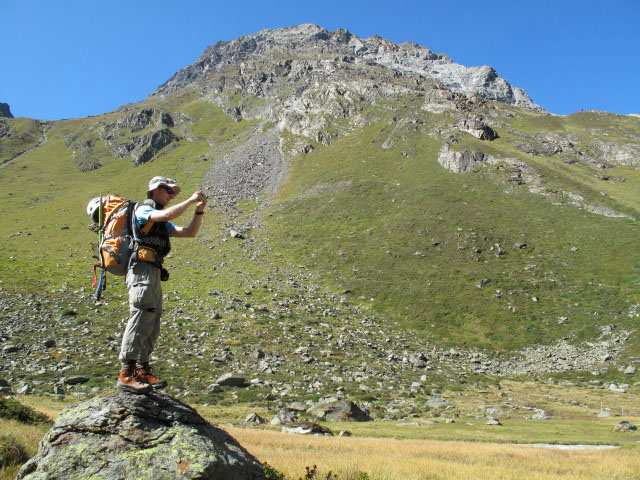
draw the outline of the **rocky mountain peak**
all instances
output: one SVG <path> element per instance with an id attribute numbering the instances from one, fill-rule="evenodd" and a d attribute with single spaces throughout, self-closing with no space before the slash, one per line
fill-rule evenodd
<path id="1" fill-rule="evenodd" d="M 207 48 L 198 61 L 178 72 L 157 90 L 153 95 L 163 95 L 207 80 L 239 64 L 258 60 L 275 62 L 305 58 L 309 61 L 340 62 L 381 67 L 385 70 L 434 80 L 453 93 L 477 96 L 535 110 L 541 110 L 522 89 L 512 86 L 490 66 L 468 67 L 457 64 L 444 54 L 432 52 L 429 48 L 410 42 L 396 44 L 377 35 L 366 39 L 359 38 L 343 28 L 332 32 L 315 24 L 304 24 L 294 27 L 262 30 L 254 34 L 239 37 L 232 41 L 221 41 Z"/>

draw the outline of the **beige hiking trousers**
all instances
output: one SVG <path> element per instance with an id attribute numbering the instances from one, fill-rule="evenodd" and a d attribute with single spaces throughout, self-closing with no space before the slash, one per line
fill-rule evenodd
<path id="1" fill-rule="evenodd" d="M 124 333 L 119 357 L 123 364 L 133 360 L 140 362 L 149 362 L 150 357 L 160 333 L 160 319 L 162 311 L 162 305 L 161 270 L 153 264 L 139 260 L 127 273 L 126 280 L 128 290 L 130 315 Z"/>

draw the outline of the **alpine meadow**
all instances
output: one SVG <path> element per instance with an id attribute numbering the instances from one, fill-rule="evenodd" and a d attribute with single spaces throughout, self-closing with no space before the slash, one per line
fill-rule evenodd
<path id="1" fill-rule="evenodd" d="M 196 62 L 182 69 L 143 101 L 98 116 L 51 121 L 5 116 L 0 119 L 0 392 L 54 419 L 65 406 L 114 394 L 120 344 L 129 309 L 124 277 L 108 276 L 107 288 L 98 302 L 91 286 L 98 238 L 85 211 L 89 199 L 113 193 L 142 202 L 148 180 L 157 175 L 178 179 L 184 199 L 197 188 L 208 192 L 209 203 L 198 238 L 175 243 L 165 263 L 171 278 L 163 283 L 164 313 L 153 366 L 169 383 L 164 393 L 196 407 L 201 416 L 220 425 L 261 462 L 266 478 L 451 479 L 461 478 L 630 479 L 640 476 L 638 432 L 613 430 L 618 424 L 640 422 L 640 248 L 640 116 L 584 110 L 564 117 L 547 112 L 490 67 L 467 67 L 415 43 L 396 44 L 376 36 L 367 39 L 305 23 L 296 27 L 267 30 L 210 46 Z M 46 422 L 25 422 L 3 413 L 17 407 L 0 405 L 0 478 L 13 478 L 51 426 Z M 280 433 L 281 428 L 309 424 L 336 432 L 348 430 L 349 438 Z M 602 450 L 545 451 L 517 444 L 607 445 L 620 448 Z M 347 423 L 329 413 L 333 404 L 352 404 L 348 419 L 367 420 Z M 5 457 L 3 442 L 27 452 L 14 462 Z M 242 380 L 235 387 L 220 380 L 229 372 Z M 255 478 L 193 476 L 179 478 Z"/>

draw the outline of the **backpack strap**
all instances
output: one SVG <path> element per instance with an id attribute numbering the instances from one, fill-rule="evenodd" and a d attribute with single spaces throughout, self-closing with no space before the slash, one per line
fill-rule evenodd
<path id="1" fill-rule="evenodd" d="M 141 230 L 142 233 L 146 235 L 147 234 L 149 233 L 155 222 L 149 220 Z"/>

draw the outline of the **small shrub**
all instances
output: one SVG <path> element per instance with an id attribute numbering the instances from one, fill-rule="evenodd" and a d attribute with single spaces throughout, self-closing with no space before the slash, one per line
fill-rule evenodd
<path id="1" fill-rule="evenodd" d="M 324 477 L 319 477 L 318 474 L 316 465 L 313 465 L 313 467 L 308 467 L 310 466 L 305 467 L 306 471 L 305 476 L 298 479 L 299 480 L 336 480 L 338 479 L 337 475 L 333 474 L 330 470 Z"/>
<path id="2" fill-rule="evenodd" d="M 45 415 L 34 410 L 30 407 L 21 404 L 13 399 L 3 398 L 0 397 L 0 418 L 16 420 L 24 423 L 37 425 L 40 424 L 49 424 L 53 422 Z"/>
<path id="3" fill-rule="evenodd" d="M 0 436 L 0 470 L 10 466 L 22 464 L 28 460 L 28 456 L 24 450 L 13 438 L 6 436 Z"/>
<path id="4" fill-rule="evenodd" d="M 272 467 L 267 463 L 263 463 L 263 471 L 266 479 L 269 480 L 286 480 L 286 478 L 284 474 L 276 469 Z"/>

